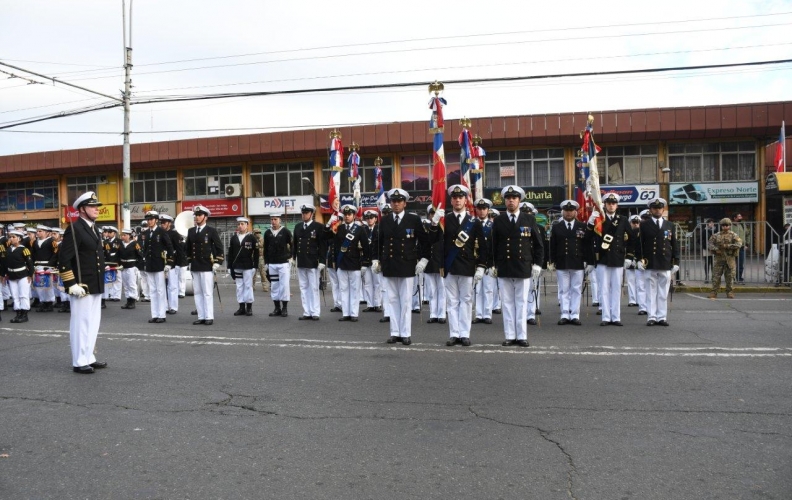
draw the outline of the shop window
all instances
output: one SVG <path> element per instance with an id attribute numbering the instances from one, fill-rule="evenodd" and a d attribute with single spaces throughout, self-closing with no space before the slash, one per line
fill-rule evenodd
<path id="1" fill-rule="evenodd" d="M 559 186 L 564 185 L 564 152 L 562 148 L 556 149 L 545 149 L 510 151 L 487 151 L 485 163 L 485 186 L 496 187 L 512 184 L 529 187 L 534 186 Z"/>
<path id="2" fill-rule="evenodd" d="M 754 142 L 741 142 L 694 144 L 670 144 L 668 148 L 669 165 L 671 169 L 670 182 L 690 182 L 735 181 L 755 180 L 756 151 Z"/>
<path id="3" fill-rule="evenodd" d="M 131 178 L 130 187 L 131 203 L 139 203 L 168 202 L 177 200 L 177 174 L 175 170 L 170 171 L 146 172 L 133 172 Z"/>
<path id="4" fill-rule="evenodd" d="M 642 184 L 657 182 L 657 145 L 631 145 L 629 146 L 616 146 L 604 148 L 597 157 L 601 185 Z"/>
<path id="5" fill-rule="evenodd" d="M 104 184 L 106 180 L 99 176 L 82 176 L 80 177 L 71 177 L 67 178 L 67 189 L 68 203 L 70 204 L 79 197 L 79 196 L 88 191 L 92 191 L 96 192 L 98 184 Z"/>
<path id="6" fill-rule="evenodd" d="M 361 157 L 360 162 L 359 169 L 361 176 L 361 192 L 372 193 L 376 191 L 375 167 L 374 162 L 377 157 Z M 381 157 L 382 161 L 381 170 L 382 168 L 383 186 L 386 192 L 392 188 L 392 183 L 393 159 L 390 157 Z M 351 192 L 351 185 L 349 179 L 349 171 L 347 163 L 347 158 L 345 158 L 344 170 L 339 173 L 341 182 L 341 189 L 342 193 L 347 193 Z M 322 172 L 322 180 L 321 184 L 325 192 L 328 190 L 330 170 L 328 164 L 325 160 Z"/>
<path id="7" fill-rule="evenodd" d="M 184 171 L 184 199 L 209 198 L 224 198 L 225 188 L 227 184 L 242 184 L 242 166 L 234 166 L 232 167 L 222 167 L 199 169 L 188 169 Z"/>
<path id="8" fill-rule="evenodd" d="M 58 185 L 57 180 L 41 180 L 39 181 L 31 181 L 0 183 L 0 212 L 9 211 L 25 211 L 30 210 L 53 209 L 59 208 Z"/>
<path id="9" fill-rule="evenodd" d="M 307 162 L 277 163 L 251 166 L 250 178 L 252 195 L 256 197 L 272 197 L 308 195 L 312 194 L 311 184 L 305 182 L 301 179 L 306 176 L 315 186 L 314 171 L 314 162 Z"/>
<path id="10" fill-rule="evenodd" d="M 432 189 L 431 182 L 434 165 L 433 154 L 425 154 L 423 155 L 406 155 L 401 157 L 401 187 L 409 192 L 414 191 L 424 191 Z M 459 152 L 445 154 L 446 172 L 446 185 L 449 186 L 460 182 Z"/>

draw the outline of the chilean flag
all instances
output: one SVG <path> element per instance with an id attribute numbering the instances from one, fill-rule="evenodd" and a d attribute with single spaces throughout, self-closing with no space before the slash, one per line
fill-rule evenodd
<path id="1" fill-rule="evenodd" d="M 466 205 L 469 212 L 473 214 L 473 206 L 470 171 L 472 162 L 472 151 L 473 147 L 469 131 L 465 128 L 463 128 L 459 136 L 458 141 L 461 148 L 460 155 L 460 183 L 470 190 L 466 201 Z"/>
<path id="2" fill-rule="evenodd" d="M 782 120 L 782 125 L 778 142 L 776 147 L 775 156 L 775 162 L 776 172 L 785 172 L 785 159 L 786 155 L 785 146 L 785 124 Z"/>
<path id="3" fill-rule="evenodd" d="M 381 167 L 376 167 L 375 169 L 376 189 L 378 193 L 377 200 L 376 204 L 380 211 L 385 207 L 386 203 L 386 198 L 384 188 L 383 177 L 383 173 Z"/>
<path id="4" fill-rule="evenodd" d="M 582 160 L 578 159 L 575 163 L 576 169 L 575 167 L 576 182 L 574 188 L 574 199 L 579 204 L 579 208 L 577 218 L 580 221 L 586 223 L 590 214 L 590 210 L 586 203 L 586 182 L 589 175 L 589 171 L 588 167 L 584 165 Z"/>
<path id="5" fill-rule="evenodd" d="M 432 196 L 432 204 L 436 210 L 442 209 L 445 210 L 446 200 L 446 168 L 443 144 L 444 140 L 444 125 L 442 108 L 447 103 L 445 99 L 437 96 L 430 99 L 429 106 L 432 112 L 429 124 L 429 132 L 434 135 L 433 144 Z M 441 219 L 440 225 L 444 228 L 444 223 Z"/>
<path id="6" fill-rule="evenodd" d="M 340 173 L 343 169 L 343 146 L 339 137 L 333 137 L 330 142 L 329 163 L 330 168 L 328 194 L 328 202 L 331 208 L 335 211 L 335 201 L 340 199 Z"/>

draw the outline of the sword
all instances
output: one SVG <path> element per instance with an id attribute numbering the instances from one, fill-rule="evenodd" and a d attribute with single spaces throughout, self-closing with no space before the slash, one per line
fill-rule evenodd
<path id="1" fill-rule="evenodd" d="M 216 277 L 216 273 L 213 272 L 214 282 L 214 287 L 217 293 L 219 303 L 221 312 L 222 313 L 224 312 L 223 309 L 222 301 L 219 288 Z"/>

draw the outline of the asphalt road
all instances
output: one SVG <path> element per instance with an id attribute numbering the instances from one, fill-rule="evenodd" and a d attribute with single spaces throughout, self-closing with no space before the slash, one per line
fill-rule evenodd
<path id="1" fill-rule="evenodd" d="M 31 312 L 29 324 L 9 325 L 10 314 L 4 311 L 0 339 L 0 498 L 29 499 L 409 498 L 566 499 L 787 499 L 792 497 L 792 301 L 789 294 L 744 294 L 733 300 L 706 300 L 702 294 L 677 294 L 671 306 L 670 327 L 648 327 L 634 308 L 623 307 L 623 327 L 601 327 L 592 307 L 585 309 L 582 326 L 558 326 L 555 302 L 545 297 L 540 326 L 529 327 L 530 348 L 502 347 L 501 316 L 491 325 L 473 325 L 472 347 L 445 347 L 448 325 L 414 323 L 412 347 L 386 345 L 387 331 L 376 313 L 361 313 L 360 323 L 341 323 L 325 308 L 319 322 L 297 321 L 302 308 L 293 300 L 288 318 L 268 318 L 273 304 L 258 290 L 253 317 L 234 317 L 232 288 L 223 286 L 224 313 L 216 306 L 216 323 L 210 327 L 192 325 L 192 298 L 182 299 L 181 311 L 161 325 L 148 324 L 148 303 L 128 312 L 111 302 L 103 313 L 98 355 L 110 366 L 90 376 L 71 373 L 67 314 Z"/>

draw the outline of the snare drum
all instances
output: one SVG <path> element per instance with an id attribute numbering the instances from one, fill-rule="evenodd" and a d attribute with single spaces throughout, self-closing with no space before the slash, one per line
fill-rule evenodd
<path id="1" fill-rule="evenodd" d="M 117 273 L 116 269 L 108 269 L 110 270 L 105 270 L 104 278 L 104 282 L 105 284 L 114 283 L 117 279 Z"/>
<path id="2" fill-rule="evenodd" d="M 36 271 L 34 277 L 33 286 L 37 288 L 49 288 L 51 285 L 51 277 L 49 271 Z"/>

